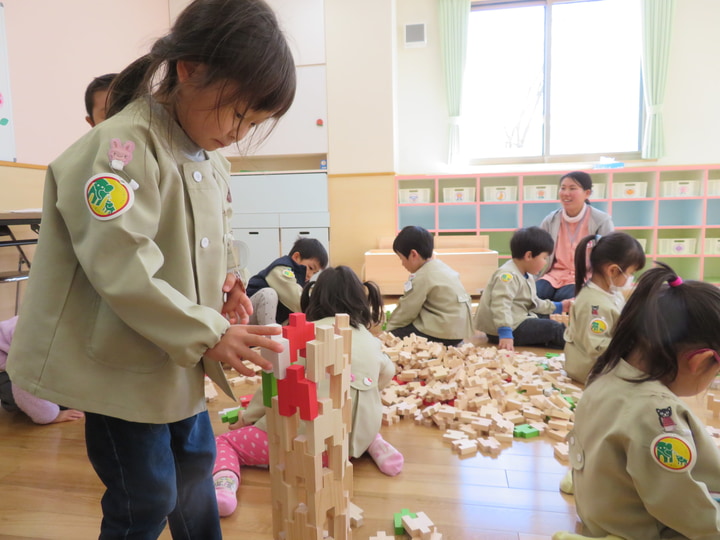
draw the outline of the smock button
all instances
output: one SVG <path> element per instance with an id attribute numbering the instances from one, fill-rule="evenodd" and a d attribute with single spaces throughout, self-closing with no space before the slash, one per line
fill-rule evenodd
<path id="1" fill-rule="evenodd" d="M 583 461 L 583 454 L 580 452 L 579 451 L 576 455 L 576 458 L 579 464 L 580 463 Z"/>
<path id="2" fill-rule="evenodd" d="M 197 182 L 201 182 L 203 178 L 203 176 L 201 172 L 200 171 L 196 171 L 194 172 L 193 173 L 193 179 Z"/>
<path id="3" fill-rule="evenodd" d="M 372 384 L 372 379 L 366 377 L 363 379 L 363 383 L 367 386 L 371 386 Z"/>
<path id="4" fill-rule="evenodd" d="M 205 238 L 202 238 L 200 244 L 202 248 L 206 248 L 210 245 L 210 241 L 207 237 L 203 237 Z"/>

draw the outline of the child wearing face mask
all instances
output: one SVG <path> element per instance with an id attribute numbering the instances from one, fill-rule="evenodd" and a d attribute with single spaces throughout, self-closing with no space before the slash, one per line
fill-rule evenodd
<path id="1" fill-rule="evenodd" d="M 606 236 L 588 235 L 581 240 L 576 249 L 575 256 L 575 302 L 569 311 L 569 323 L 564 335 L 565 343 L 564 351 L 566 360 L 565 368 L 569 376 L 577 382 L 584 383 L 597 358 L 606 350 L 610 342 L 613 328 L 625 303 L 625 294 L 632 286 L 632 275 L 645 266 L 645 255 L 642 247 L 636 239 L 624 232 L 615 232 Z"/>

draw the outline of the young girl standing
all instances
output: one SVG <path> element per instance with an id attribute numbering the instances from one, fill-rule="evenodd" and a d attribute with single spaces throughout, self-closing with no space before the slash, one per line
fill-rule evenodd
<path id="1" fill-rule="evenodd" d="M 301 295 L 301 306 L 308 319 L 318 325 L 333 325 L 336 313 L 348 313 L 352 330 L 351 372 L 352 425 L 349 437 L 349 456 L 355 459 L 367 451 L 383 473 L 392 476 L 401 472 L 404 461 L 402 454 L 383 439 L 379 432 L 382 420 L 382 406 L 380 392 L 390 381 L 395 373 L 395 366 L 382 351 L 380 341 L 370 333 L 369 328 L 380 323 L 383 316 L 382 298 L 378 286 L 371 282 L 362 283 L 354 272 L 345 265 L 323 270 L 315 282 L 310 282 Z M 240 482 L 240 466 L 262 466 L 269 464 L 265 411 L 261 388 L 254 396 L 248 408 L 236 423 L 230 426 L 231 431 L 217 437 L 218 455 L 214 471 L 219 510 L 222 516 L 232 515 L 237 505 L 236 493 Z M 319 393 L 327 395 L 329 389 L 320 385 Z"/>
<path id="2" fill-rule="evenodd" d="M 703 424 L 680 398 L 704 392 L 720 370 L 720 289 L 704 282 L 684 281 L 665 265 L 657 262 L 658 266 L 643 274 L 619 318 L 611 344 L 592 369 L 587 387 L 576 409 L 575 428 L 569 439 L 577 510 L 584 526 L 584 533 L 594 538 L 611 534 L 627 539 L 720 538 L 720 507 L 712 495 L 720 491 L 720 452 Z"/>
<path id="3" fill-rule="evenodd" d="M 222 538 L 212 478 L 215 445 L 204 397 L 204 377 L 206 373 L 231 395 L 220 361 L 246 374 L 241 358 L 271 368 L 251 346 L 280 350 L 267 336 L 279 330 L 232 324 L 246 321 L 251 305 L 231 267 L 229 164 L 216 150 L 241 140 L 263 121 L 271 124 L 288 110 L 295 94 L 294 61 L 272 10 L 261 0 L 195 0 L 179 15 L 170 33 L 156 42 L 150 51 L 119 74 L 111 87 L 108 117 L 49 165 L 45 188 L 42 230 L 30 280 L 7 365 L 13 383 L 40 397 L 86 412 L 86 445 L 90 461 L 105 487 L 100 538 L 157 539 L 168 521 L 174 538 L 206 540 Z"/>
<path id="4" fill-rule="evenodd" d="M 623 291 L 631 286 L 633 274 L 645 266 L 645 255 L 642 247 L 636 239 L 626 233 L 616 232 L 606 236 L 588 235 L 579 242 L 575 254 L 575 301 L 569 311 L 569 323 L 564 336 L 565 369 L 570 377 L 576 381 L 584 384 L 591 369 L 598 357 L 608 348 L 614 326 L 626 301 Z M 587 264 L 589 247 L 590 248 L 589 265 Z"/>

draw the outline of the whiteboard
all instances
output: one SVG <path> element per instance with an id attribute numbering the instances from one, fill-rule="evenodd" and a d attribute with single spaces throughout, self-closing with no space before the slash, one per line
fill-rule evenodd
<path id="1" fill-rule="evenodd" d="M 16 155 L 10 86 L 5 17 L 4 5 L 0 2 L 0 160 L 5 161 L 16 161 Z"/>

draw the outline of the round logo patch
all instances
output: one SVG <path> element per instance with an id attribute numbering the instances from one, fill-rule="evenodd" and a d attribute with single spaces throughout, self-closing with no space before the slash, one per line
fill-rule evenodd
<path id="1" fill-rule="evenodd" d="M 285 268 L 282 272 L 282 274 L 286 277 L 291 278 L 295 278 L 294 272 L 289 268 Z"/>
<path id="2" fill-rule="evenodd" d="M 590 332 L 594 334 L 601 335 L 608 331 L 608 325 L 604 318 L 595 318 L 590 321 Z"/>
<path id="3" fill-rule="evenodd" d="M 500 276 L 500 280 L 504 282 L 510 282 L 513 278 L 512 274 L 510 273 L 502 273 Z"/>
<path id="4" fill-rule="evenodd" d="M 134 201 L 134 192 L 130 187 L 123 179 L 116 175 L 108 173 L 103 173 L 91 177 L 86 184 L 85 189 L 85 198 L 89 209 L 94 218 L 101 220 L 107 220 L 115 218 L 130 209 Z"/>
<path id="5" fill-rule="evenodd" d="M 693 463 L 694 458 L 692 446 L 684 439 L 677 435 L 664 433 L 655 438 L 651 446 L 651 453 L 653 458 L 658 465 L 664 469 L 675 472 L 680 472 L 689 468 Z"/>

